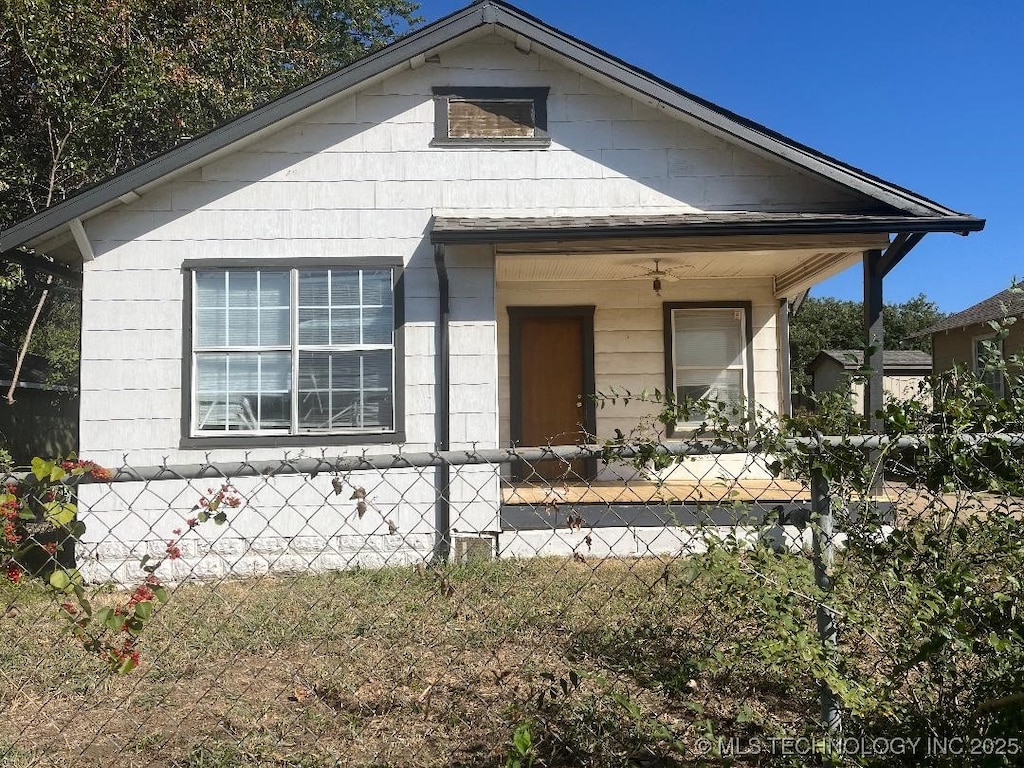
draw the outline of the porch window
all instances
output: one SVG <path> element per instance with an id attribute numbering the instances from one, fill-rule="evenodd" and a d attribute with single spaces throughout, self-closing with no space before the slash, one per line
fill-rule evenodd
<path id="1" fill-rule="evenodd" d="M 1003 373 L 996 365 L 1003 359 L 1002 339 L 997 339 L 993 334 L 975 338 L 973 345 L 973 368 L 978 377 L 992 392 L 995 397 L 1001 400 L 1004 396 L 1004 384 Z"/>
<path id="2" fill-rule="evenodd" d="M 712 400 L 742 407 L 749 397 L 748 328 L 749 308 L 745 306 L 693 306 L 669 304 L 666 308 L 668 330 L 667 343 L 669 383 L 678 401 Z M 688 421 L 676 425 L 682 429 L 693 428 L 703 422 L 707 415 L 703 410 L 691 410 Z"/>
<path id="3" fill-rule="evenodd" d="M 395 425 L 395 315 L 394 276 L 392 268 L 265 268 L 196 269 L 192 272 L 191 429 L 192 436 L 357 434 L 394 432 Z"/>

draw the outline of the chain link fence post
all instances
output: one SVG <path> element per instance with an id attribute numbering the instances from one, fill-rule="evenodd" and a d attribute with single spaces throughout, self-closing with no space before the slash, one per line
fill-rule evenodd
<path id="1" fill-rule="evenodd" d="M 820 464 L 822 454 L 820 446 L 812 455 L 811 479 L 812 533 L 813 559 L 816 585 L 826 594 L 832 591 L 832 571 L 834 556 L 834 521 L 829 482 Z M 817 623 L 819 635 L 829 661 L 834 660 L 838 652 L 836 614 L 829 606 L 822 602 L 817 605 Z M 821 706 L 821 717 L 830 738 L 835 739 L 841 736 L 841 713 L 839 704 L 827 681 L 822 681 L 820 694 Z"/>

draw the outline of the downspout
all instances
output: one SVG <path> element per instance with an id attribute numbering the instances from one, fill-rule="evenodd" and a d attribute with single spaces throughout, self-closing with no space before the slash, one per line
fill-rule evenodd
<path id="1" fill-rule="evenodd" d="M 436 330 L 435 401 L 435 430 L 437 451 L 447 451 L 450 447 L 450 392 L 449 388 L 450 372 L 449 340 L 450 306 L 449 276 L 445 259 L 445 245 L 434 244 L 434 260 L 438 283 L 438 300 L 439 312 Z M 451 549 L 450 514 L 450 465 L 441 462 L 435 469 L 435 542 L 434 561 L 448 561 Z"/>

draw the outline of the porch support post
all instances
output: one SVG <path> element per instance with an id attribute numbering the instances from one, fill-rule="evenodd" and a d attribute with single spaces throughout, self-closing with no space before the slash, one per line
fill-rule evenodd
<path id="1" fill-rule="evenodd" d="M 864 365 L 872 371 L 865 384 L 864 413 L 872 432 L 881 433 L 882 421 L 875 413 L 883 406 L 883 364 L 884 330 L 882 310 L 883 302 L 883 279 L 882 250 L 869 250 L 864 253 L 863 262 L 864 290 L 864 326 L 866 343 L 871 349 L 871 354 L 865 356 Z"/>
<path id="2" fill-rule="evenodd" d="M 789 300 L 784 298 L 779 301 L 777 316 L 778 356 L 779 372 L 779 380 L 781 393 L 780 404 L 783 416 L 793 416 L 791 362 L 789 338 L 789 327 L 790 305 Z"/>

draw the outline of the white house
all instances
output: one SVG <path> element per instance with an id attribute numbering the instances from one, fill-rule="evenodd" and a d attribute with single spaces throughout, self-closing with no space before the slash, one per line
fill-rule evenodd
<path id="1" fill-rule="evenodd" d="M 881 278 L 926 232 L 975 232 L 985 224 L 804 146 L 634 68 L 498 0 L 483 0 L 295 92 L 0 232 L 0 251 L 26 246 L 83 270 L 80 454 L 104 464 L 143 464 L 276 459 L 284 452 L 343 455 L 375 450 L 576 442 L 583 432 L 603 436 L 635 424 L 643 409 L 595 410 L 587 394 L 616 387 L 717 396 L 784 411 L 788 406 L 787 309 L 814 284 L 861 261 L 881 304 Z M 458 483 L 451 497 L 466 530 L 494 527 L 494 505 L 460 505 Z M 385 500 L 409 532 L 427 507 L 402 507 L 397 497 Z M 136 499 L 139 533 L 125 528 L 118 538 L 131 545 L 154 520 Z M 498 479 L 480 485 L 497 498 Z M 96 501 L 92 515 L 114 514 Z M 481 500 L 481 488 L 471 488 L 465 499 Z"/>

